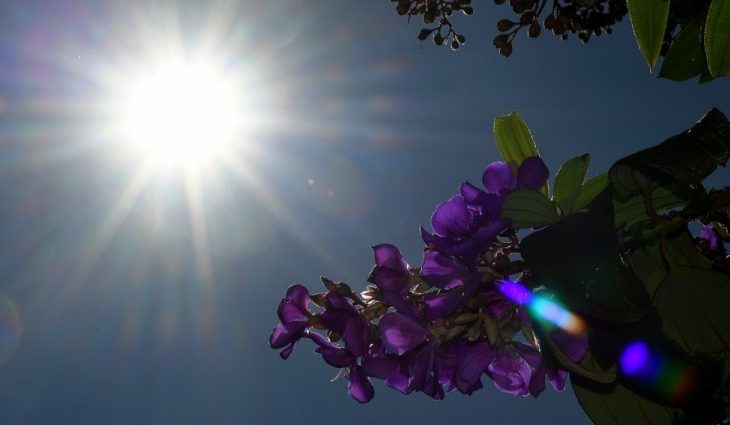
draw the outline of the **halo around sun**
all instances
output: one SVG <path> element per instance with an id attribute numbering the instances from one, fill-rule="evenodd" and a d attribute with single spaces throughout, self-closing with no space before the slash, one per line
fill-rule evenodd
<path id="1" fill-rule="evenodd" d="M 235 81 L 222 70 L 208 63 L 179 60 L 170 60 L 136 68 L 134 74 L 124 76 L 118 87 L 115 102 L 116 130 L 122 141 L 147 156 L 150 161 L 160 164 L 173 164 L 185 167 L 195 167 L 209 162 L 213 157 L 225 155 L 228 148 L 240 138 L 245 112 Z"/>

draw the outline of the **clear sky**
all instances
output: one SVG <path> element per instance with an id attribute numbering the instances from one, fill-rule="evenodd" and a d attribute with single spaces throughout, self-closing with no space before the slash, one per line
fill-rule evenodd
<path id="1" fill-rule="evenodd" d="M 593 39 L 588 46 L 543 34 L 537 41 L 520 36 L 510 59 L 501 58 L 491 44 L 496 22 L 506 11 L 484 1 L 474 17 L 456 20 L 469 41 L 458 53 L 415 39 L 420 26 L 397 16 L 389 0 L 270 0 L 173 3 L 32 0 L 0 4 L 0 424 L 407 424 L 588 424 L 570 389 L 561 394 L 549 389 L 536 400 L 501 395 L 485 378 L 485 389 L 469 397 L 454 393 L 439 403 L 419 394 L 404 396 L 377 383 L 375 400 L 363 406 L 348 398 L 344 381 L 329 382 L 335 373 L 304 342 L 286 363 L 267 344 L 276 319 L 275 309 L 287 286 L 298 281 L 316 289 L 320 274 L 361 288 L 373 263 L 370 246 L 384 241 L 398 245 L 412 265 L 420 265 L 419 225 L 427 225 L 435 204 L 453 195 L 463 180 L 478 182 L 485 165 L 499 159 L 491 132 L 492 118 L 516 109 L 525 117 L 552 172 L 568 157 L 588 152 L 592 155 L 592 174 L 604 171 L 621 156 L 657 143 L 686 128 L 714 105 L 730 114 L 730 80 L 702 84 L 655 79 L 648 71 L 625 21 L 612 36 Z M 112 130 L 114 118 L 109 82 L 140 68 L 171 44 L 189 53 L 204 49 L 237 79 L 250 127 L 224 159 L 212 162 L 192 180 L 181 170 L 164 164 L 143 173 L 141 156 Z M 727 184 L 730 172 L 722 168 L 711 181 Z"/>

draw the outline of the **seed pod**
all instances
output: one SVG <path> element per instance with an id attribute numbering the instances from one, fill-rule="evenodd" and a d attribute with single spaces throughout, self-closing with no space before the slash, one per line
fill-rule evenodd
<path id="1" fill-rule="evenodd" d="M 528 35 L 532 38 L 536 38 L 540 35 L 541 29 L 541 25 L 537 22 L 533 22 L 530 26 L 528 30 Z"/>
<path id="2" fill-rule="evenodd" d="M 504 47 L 502 47 L 499 51 L 500 54 L 506 57 L 508 57 L 511 55 L 512 51 L 512 45 L 511 43 L 507 43 Z"/>
<path id="3" fill-rule="evenodd" d="M 325 297 L 326 293 L 316 293 L 318 294 L 314 294 L 310 295 L 310 300 L 316 305 L 322 308 L 325 308 L 326 302 Z"/>
<path id="4" fill-rule="evenodd" d="M 509 42 L 509 36 L 506 34 L 502 34 L 497 36 L 496 36 L 493 41 L 494 46 L 500 49 L 504 48 Z"/>
<path id="5" fill-rule="evenodd" d="M 550 14 L 545 18 L 544 23 L 545 28 L 549 30 L 553 29 L 557 21 L 554 15 Z"/>
<path id="6" fill-rule="evenodd" d="M 474 313 L 464 313 L 455 317 L 454 320 L 453 320 L 455 324 L 462 325 L 468 324 L 474 321 L 479 317 L 478 314 Z"/>
<path id="7" fill-rule="evenodd" d="M 458 325 L 454 327 L 449 329 L 448 330 L 443 336 L 444 340 L 450 340 L 455 338 L 461 335 L 466 328 L 466 326 L 464 325 Z"/>
<path id="8" fill-rule="evenodd" d="M 337 288 L 335 282 L 323 276 L 320 277 L 320 278 L 323 284 L 326 288 L 327 290 L 332 292 L 336 292 Z"/>
<path id="9" fill-rule="evenodd" d="M 533 21 L 535 17 L 535 12 L 533 11 L 527 11 L 520 16 L 520 22 L 523 24 L 527 24 Z"/>
<path id="10" fill-rule="evenodd" d="M 513 27 L 515 23 L 507 19 L 503 19 L 497 22 L 497 29 L 501 32 L 505 32 L 509 30 Z"/>
<path id="11" fill-rule="evenodd" d="M 421 29 L 418 35 L 418 39 L 422 41 L 429 37 L 429 36 L 433 31 L 433 29 L 424 28 L 422 29 Z"/>
<path id="12" fill-rule="evenodd" d="M 470 327 L 467 331 L 466 333 L 466 337 L 469 341 L 473 342 L 479 339 L 481 335 L 481 327 L 479 323 L 476 323 Z"/>
<path id="13" fill-rule="evenodd" d="M 498 338 L 498 324 L 495 318 L 484 313 L 481 317 L 482 328 L 485 334 L 490 345 L 496 345 Z"/>

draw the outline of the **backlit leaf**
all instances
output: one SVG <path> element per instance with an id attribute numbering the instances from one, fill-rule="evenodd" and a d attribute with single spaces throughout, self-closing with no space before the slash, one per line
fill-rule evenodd
<path id="1" fill-rule="evenodd" d="M 670 0 L 627 0 L 627 4 L 633 30 L 640 49 L 650 69 L 653 69 L 657 61 L 661 48 L 667 23 L 670 5 Z"/>
<path id="2" fill-rule="evenodd" d="M 519 166 L 526 158 L 539 155 L 536 145 L 528 127 L 518 112 L 514 111 L 509 114 L 496 117 L 494 123 L 493 131 L 496 141 L 497 146 L 503 158 L 510 166 L 515 174 Z M 540 191 L 547 196 L 548 192 L 548 188 L 547 183 Z"/>
<path id="3" fill-rule="evenodd" d="M 710 5 L 706 19 L 704 39 L 705 49 L 707 56 L 707 61 L 710 72 L 713 77 L 724 76 L 730 75 L 730 0 L 713 0 Z"/>
<path id="4" fill-rule="evenodd" d="M 587 174 L 590 161 L 590 155 L 586 154 L 567 160 L 560 168 L 555 179 L 554 195 L 553 196 L 554 200 L 560 208 L 564 215 L 569 214 L 572 210 L 573 203 L 580 192 Z"/>
<path id="5" fill-rule="evenodd" d="M 541 227 L 558 221 L 560 217 L 557 212 L 555 205 L 544 195 L 541 192 L 529 190 L 515 190 L 505 198 L 502 208 L 502 218 L 512 219 L 512 226 L 518 228 L 528 228 Z"/>
<path id="6" fill-rule="evenodd" d="M 701 27 L 698 20 L 693 20 L 683 26 L 680 32 L 673 41 L 660 70 L 659 77 L 666 78 L 677 81 L 683 81 L 701 74 L 707 67 L 706 58 L 700 32 Z"/>

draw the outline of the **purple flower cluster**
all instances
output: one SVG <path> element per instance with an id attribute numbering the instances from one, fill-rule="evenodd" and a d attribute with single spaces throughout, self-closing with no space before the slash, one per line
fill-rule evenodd
<path id="1" fill-rule="evenodd" d="M 426 245 L 420 269 L 410 267 L 398 249 L 394 245 L 383 244 L 373 247 L 375 264 L 368 278 L 369 286 L 360 294 L 355 294 L 348 285 L 323 278 L 327 293 L 312 294 L 302 285 L 291 286 L 278 309 L 279 323 L 270 338 L 271 348 L 280 349 L 282 358 L 288 358 L 299 340 L 305 338 L 314 342 L 318 354 L 331 366 L 341 369 L 348 379 L 348 392 L 355 400 L 365 403 L 374 396 L 371 378 L 381 379 L 391 388 L 403 393 L 422 392 L 436 399 L 442 399 L 446 393 L 456 390 L 469 395 L 482 387 L 482 375 L 491 378 L 498 389 L 509 394 L 538 396 L 545 388 L 545 377 L 560 391 L 564 387 L 567 373 L 542 355 L 541 346 L 524 306 L 504 296 L 500 290 L 500 281 L 523 271 L 521 261 L 512 259 L 519 250 L 519 241 L 509 222 L 500 217 L 504 196 L 516 189 L 539 190 L 547 181 L 548 171 L 539 156 L 524 160 L 515 175 L 506 163 L 496 161 L 486 168 L 483 178 L 484 190 L 466 181 L 461 185 L 459 194 L 438 205 L 431 219 L 432 233 L 422 229 L 422 236 Z M 588 348 L 585 335 L 572 335 L 555 327 L 544 330 L 555 346 L 559 347 L 572 361 L 579 362 Z M 322 311 L 312 312 L 311 305 L 317 305 Z"/>

